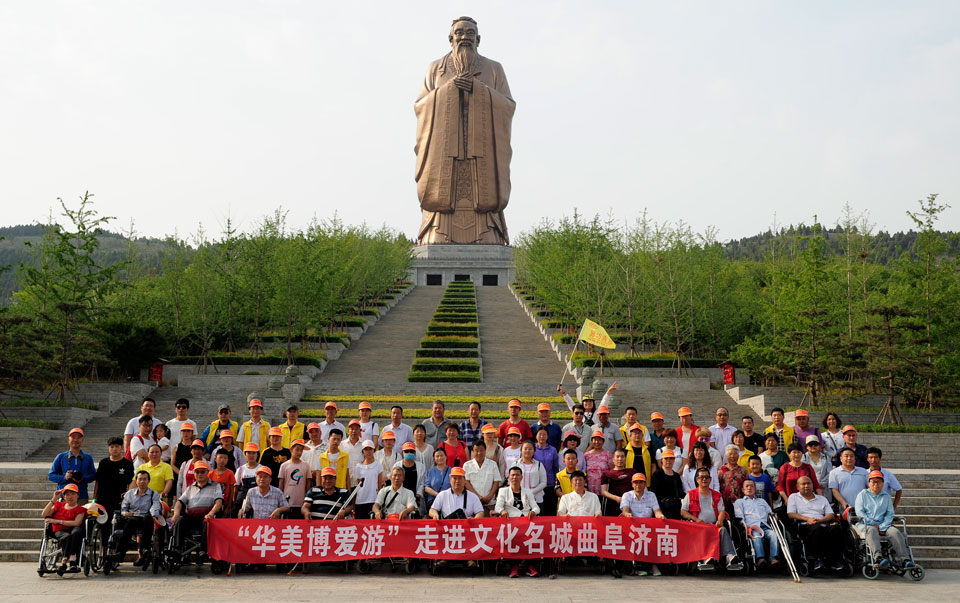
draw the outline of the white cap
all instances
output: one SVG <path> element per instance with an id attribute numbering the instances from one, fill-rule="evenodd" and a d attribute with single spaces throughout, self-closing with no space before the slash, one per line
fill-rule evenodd
<path id="1" fill-rule="evenodd" d="M 367 440 L 363 441 L 361 446 L 361 450 L 368 448 L 376 448 L 372 441 L 373 440 Z"/>

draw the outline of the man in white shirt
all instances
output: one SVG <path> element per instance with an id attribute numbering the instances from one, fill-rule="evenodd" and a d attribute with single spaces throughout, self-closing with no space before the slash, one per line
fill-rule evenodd
<path id="1" fill-rule="evenodd" d="M 321 430 L 318 423 L 312 422 L 307 425 L 306 431 L 309 438 L 305 443 L 305 449 L 302 455 L 302 460 L 307 463 L 313 468 L 318 461 L 316 458 L 326 449 L 326 442 L 321 439 Z"/>
<path id="2" fill-rule="evenodd" d="M 601 510 L 599 498 L 593 493 L 586 490 L 586 475 L 580 471 L 574 471 L 571 476 L 573 491 L 561 497 L 558 507 L 557 516 L 586 517 L 601 517 Z"/>
<path id="3" fill-rule="evenodd" d="M 463 467 L 451 467 L 450 472 L 450 481 L 451 487 L 441 491 L 435 499 L 429 511 L 429 517 L 436 520 L 443 519 L 458 510 L 462 510 L 467 518 L 482 518 L 484 514 L 483 507 L 477 495 L 465 488 L 465 473 Z"/>
<path id="4" fill-rule="evenodd" d="M 631 479 L 633 490 L 626 493 L 621 497 L 620 508 L 624 517 L 632 517 L 647 518 L 654 517 L 664 519 L 656 494 L 646 489 L 646 477 L 644 473 L 636 472 Z M 656 564 L 637 563 L 636 568 L 636 575 L 645 576 L 651 574 L 658 576 L 663 574 Z M 624 564 L 613 561 L 610 565 L 612 574 L 616 576 L 624 570 L 631 569 Z"/>
<path id="5" fill-rule="evenodd" d="M 724 451 L 727 445 L 731 444 L 733 434 L 736 430 L 734 427 L 728 424 L 729 418 L 729 413 L 728 409 L 724 407 L 719 407 L 716 412 L 716 417 L 717 423 L 709 428 L 711 432 L 710 444 L 715 450 Z"/>
<path id="6" fill-rule="evenodd" d="M 391 409 L 391 424 L 387 425 L 381 432 L 381 437 L 384 430 L 389 430 L 394 434 L 395 442 L 394 446 L 397 450 L 402 449 L 402 445 L 408 441 L 413 442 L 414 440 L 412 429 L 409 425 L 403 423 L 403 408 L 395 404 Z"/>
<path id="7" fill-rule="evenodd" d="M 138 434 L 140 430 L 139 426 L 141 417 L 147 416 L 153 418 L 153 426 L 162 422 L 160 418 L 154 415 L 156 403 L 152 398 L 146 397 L 141 404 L 141 414 L 129 420 L 125 428 L 124 435 L 124 449 L 129 448 L 130 442 L 134 435 Z"/>
<path id="8" fill-rule="evenodd" d="M 363 401 L 358 404 L 359 421 L 361 428 L 361 440 L 365 441 L 370 440 L 377 448 L 380 431 L 378 424 L 371 420 L 372 412 L 372 405 L 367 401 Z"/>
<path id="9" fill-rule="evenodd" d="M 362 429 L 360 423 L 357 419 L 352 419 L 347 426 L 348 434 L 348 438 L 343 441 L 340 445 L 340 449 L 344 452 L 348 453 L 348 467 L 351 476 L 353 476 L 355 466 L 360 463 L 363 459 L 361 444 L 361 439 Z"/>
<path id="10" fill-rule="evenodd" d="M 188 424 L 192 425 L 194 433 L 198 434 L 196 422 L 188 418 L 187 414 L 189 407 L 189 401 L 185 398 L 180 398 L 175 403 L 176 418 L 167 421 L 166 425 L 170 430 L 170 443 L 171 451 L 175 451 L 178 445 L 182 441 L 180 432 L 183 425 Z M 185 442 L 185 444 L 189 444 L 193 442 Z"/>
<path id="11" fill-rule="evenodd" d="M 338 409 L 336 403 L 332 401 L 328 401 L 324 406 L 325 418 L 320 424 L 322 441 L 328 442 L 330 431 L 334 429 L 339 429 L 342 434 L 348 433 L 343 424 L 336 420 Z"/>
<path id="12" fill-rule="evenodd" d="M 796 480 L 798 491 L 790 495 L 787 502 L 788 517 L 798 522 L 801 536 L 806 542 L 812 558 L 815 560 L 812 570 L 817 571 L 824 569 L 824 562 L 829 563 L 832 570 L 837 571 L 845 569 L 840 557 L 844 547 L 842 529 L 825 497 L 815 494 L 812 480 L 805 475 Z"/>
<path id="13" fill-rule="evenodd" d="M 403 468 L 398 466 L 391 469 L 391 483 L 380 490 L 373 506 L 374 519 L 381 520 L 392 514 L 398 515 L 400 520 L 405 519 L 416 510 L 416 503 L 414 495 L 409 489 L 403 487 L 405 472 Z"/>
<path id="14" fill-rule="evenodd" d="M 138 469 L 140 465 L 148 460 L 148 452 L 151 445 L 156 444 L 152 434 L 153 430 L 153 417 L 145 415 L 138 419 L 139 433 L 132 437 L 130 444 L 130 454 L 135 470 Z"/>
<path id="15" fill-rule="evenodd" d="M 472 454 L 473 458 L 465 463 L 464 468 L 466 479 L 466 488 L 478 496 L 486 511 L 490 511 L 494 508 L 496 496 L 502 481 L 502 477 L 496 462 L 486 459 L 486 445 L 482 440 L 474 443 Z"/>

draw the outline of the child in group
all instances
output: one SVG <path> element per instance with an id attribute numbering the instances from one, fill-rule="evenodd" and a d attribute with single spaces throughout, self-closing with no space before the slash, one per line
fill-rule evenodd
<path id="1" fill-rule="evenodd" d="M 154 439 L 161 449 L 161 461 L 169 463 L 171 459 L 170 430 L 164 423 L 158 423 L 155 427 L 153 433 Z"/>
<path id="2" fill-rule="evenodd" d="M 259 447 L 256 442 L 247 442 L 244 446 L 244 455 L 247 462 L 235 472 L 238 490 L 235 508 L 240 509 L 244 499 L 248 491 L 256 487 L 256 472 L 261 466 L 258 461 L 260 454 Z"/>

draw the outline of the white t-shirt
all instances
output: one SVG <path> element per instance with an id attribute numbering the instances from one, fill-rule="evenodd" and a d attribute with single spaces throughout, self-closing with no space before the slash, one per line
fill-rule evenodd
<path id="1" fill-rule="evenodd" d="M 599 499 L 596 494 L 589 491 L 585 491 L 582 497 L 574 491 L 562 496 L 559 503 L 557 511 L 557 515 L 581 516 L 588 517 L 599 515 L 601 511 Z"/>
<path id="2" fill-rule="evenodd" d="M 379 438 L 380 430 L 378 424 L 374 420 L 366 423 L 360 422 L 361 434 L 360 441 L 370 440 L 373 441 L 373 436 L 378 436 Z"/>
<path id="3" fill-rule="evenodd" d="M 340 450 L 348 454 L 348 468 L 353 476 L 354 467 L 363 460 L 361 445 L 363 440 L 358 440 L 357 444 L 352 444 L 348 439 L 341 441 Z"/>
<path id="4" fill-rule="evenodd" d="M 141 450 L 149 449 L 150 446 L 156 443 L 152 436 L 144 437 L 135 434 L 130 443 L 130 451 L 135 471 L 145 461 L 138 457 L 137 453 Z"/>
<path id="5" fill-rule="evenodd" d="M 470 483 L 479 496 L 486 496 L 490 491 L 494 483 L 500 484 L 502 478 L 497 464 L 489 460 L 485 460 L 482 466 L 479 466 L 476 460 L 471 459 L 465 463 L 463 468 L 465 473 L 466 480 Z M 488 504 L 492 504 L 496 501 L 492 499 Z"/>
<path id="6" fill-rule="evenodd" d="M 173 448 L 171 445 L 171 441 L 168 437 L 163 437 L 157 442 L 161 449 L 161 461 L 169 463 L 171 458 L 171 452 Z"/>
<path id="7" fill-rule="evenodd" d="M 683 465 L 684 457 L 682 449 L 678 446 L 675 446 L 672 451 L 674 452 L 675 458 L 673 466 L 673 470 L 679 473 L 681 468 Z M 656 460 L 659 461 L 662 459 L 662 451 L 666 449 L 666 447 L 656 450 Z"/>
<path id="8" fill-rule="evenodd" d="M 124 435 L 135 435 L 139 433 L 139 421 L 141 417 L 140 415 L 129 420 L 124 431 Z M 162 422 L 155 414 L 153 417 L 153 427 Z"/>
<path id="9" fill-rule="evenodd" d="M 189 424 L 193 426 L 194 430 L 194 438 L 197 439 L 201 434 L 197 430 L 197 426 L 194 420 L 188 419 L 182 421 L 175 419 L 173 419 L 166 422 L 167 427 L 171 430 L 170 441 L 171 449 L 176 449 L 177 445 L 182 442 L 180 430 L 184 424 Z"/>
<path id="10" fill-rule="evenodd" d="M 466 489 L 459 495 L 453 493 L 452 489 L 448 488 L 440 492 L 430 507 L 437 511 L 442 518 L 448 516 L 456 510 L 462 508 L 469 519 L 480 513 L 484 511 L 478 496 Z"/>
<path id="11" fill-rule="evenodd" d="M 358 489 L 356 497 L 356 504 L 371 504 L 375 502 L 378 491 L 378 477 L 383 472 L 383 468 L 379 461 L 375 461 L 369 464 L 360 463 L 356 465 L 355 469 L 351 470 L 351 475 L 358 483 L 360 478 L 364 478 L 364 484 Z"/>

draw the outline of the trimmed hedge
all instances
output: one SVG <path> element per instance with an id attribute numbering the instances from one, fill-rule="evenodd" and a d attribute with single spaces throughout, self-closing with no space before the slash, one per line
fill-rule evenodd
<path id="1" fill-rule="evenodd" d="M 411 372 L 407 378 L 407 382 L 466 382 L 479 383 L 481 380 L 479 373 L 461 372 Z"/>
<path id="2" fill-rule="evenodd" d="M 956 433 L 960 434 L 960 425 L 931 425 L 927 424 L 915 425 L 884 425 L 863 424 L 859 425 L 855 425 L 856 431 L 861 432 L 888 433 Z"/>
<path id="3" fill-rule="evenodd" d="M 210 355 L 209 360 L 218 365 L 268 365 L 279 364 L 284 360 L 282 356 L 271 354 L 258 356 L 248 355 Z M 316 356 L 294 355 L 293 359 L 295 365 L 310 365 L 321 368 L 321 359 L 326 357 L 321 355 Z M 200 364 L 201 356 L 174 356 L 168 359 L 170 364 L 183 364 L 187 365 Z"/>
<path id="4" fill-rule="evenodd" d="M 412 367 L 412 372 L 446 372 L 453 371 L 476 372 L 480 372 L 480 365 L 478 361 L 473 359 L 451 358 L 415 358 Z"/>
<path id="5" fill-rule="evenodd" d="M 465 327 L 477 327 L 479 326 L 477 322 L 459 323 L 449 323 L 441 321 L 436 320 L 432 320 L 428 323 L 428 327 L 454 327 L 458 328 Z"/>
<path id="6" fill-rule="evenodd" d="M 637 357 L 610 355 L 604 355 L 604 364 L 608 366 L 627 368 L 675 368 L 676 359 L 672 357 Z M 683 358 L 683 366 L 691 368 L 715 368 L 724 360 L 720 359 L 698 358 Z M 596 363 L 598 356 L 583 356 L 578 354 L 573 357 L 573 365 L 577 367 L 592 366 Z"/>
<path id="7" fill-rule="evenodd" d="M 428 326 L 427 331 L 427 335 L 467 335 L 478 336 L 478 331 L 477 327 L 432 326 Z"/>
<path id="8" fill-rule="evenodd" d="M 421 348 L 415 351 L 415 357 L 420 358 L 479 358 L 478 350 L 474 349 L 449 349 L 437 348 L 427 349 Z"/>
<path id="9" fill-rule="evenodd" d="M 59 425 L 54 423 L 43 421 L 20 419 L 16 419 L 0 418 L 0 427 L 33 428 L 40 429 L 55 430 L 59 429 Z"/>
<path id="10" fill-rule="evenodd" d="M 373 403 L 419 403 L 430 404 L 439 397 L 435 395 L 419 395 L 407 394 L 385 395 L 327 395 L 320 394 L 304 396 L 302 400 L 306 402 L 323 402 L 332 401 L 345 403 L 367 401 Z M 476 401 L 484 405 L 506 405 L 510 399 L 504 396 L 482 395 L 447 395 L 440 397 L 444 402 L 454 404 L 466 404 Z M 522 397 L 521 402 L 525 405 L 533 407 L 540 403 L 562 404 L 564 400 L 558 395 L 552 396 L 536 396 Z"/>
<path id="11" fill-rule="evenodd" d="M 363 328 L 366 324 L 366 320 L 362 318 L 358 317 L 347 317 L 343 318 L 334 319 L 333 323 L 340 327 L 345 328 Z"/>
<path id="12" fill-rule="evenodd" d="M 432 323 L 437 324 L 449 324 L 453 323 L 460 324 L 477 324 L 477 314 L 452 315 L 450 314 L 435 314 Z"/>
<path id="13" fill-rule="evenodd" d="M 428 338 L 421 339 L 420 344 L 421 348 L 434 349 L 465 348 L 477 348 L 479 343 L 477 337 L 457 337 L 459 338 L 446 337 Z"/>
<path id="14" fill-rule="evenodd" d="M 28 407 L 61 408 L 77 408 L 89 410 L 98 410 L 98 406 L 94 404 L 78 402 L 49 400 L 25 399 L 27 400 L 6 400 L 0 401 L 0 407 Z"/>
<path id="15" fill-rule="evenodd" d="M 422 420 L 432 416 L 432 409 L 404 409 L 404 420 Z M 499 411 L 489 411 L 483 410 L 482 418 L 489 420 L 506 420 L 509 416 L 509 412 L 505 410 Z M 464 420 L 469 419 L 469 410 L 448 410 L 444 413 L 447 419 Z M 346 420 L 358 418 L 358 411 L 353 409 L 340 409 L 337 415 L 338 420 Z M 301 409 L 299 416 L 305 418 L 324 417 L 325 415 L 322 409 L 314 409 Z M 568 411 L 556 411 L 551 413 L 551 419 L 560 422 L 572 421 L 572 414 Z M 372 418 L 386 419 L 390 418 L 390 409 L 372 409 Z M 532 423 L 539 419 L 537 411 L 520 411 L 520 417 Z"/>
<path id="16" fill-rule="evenodd" d="M 367 309 L 358 310 L 357 313 L 362 316 L 375 316 L 379 317 L 380 313 L 379 309 L 373 308 L 365 308 Z"/>

